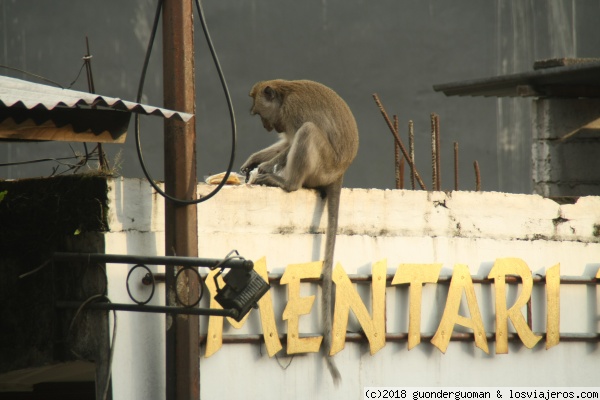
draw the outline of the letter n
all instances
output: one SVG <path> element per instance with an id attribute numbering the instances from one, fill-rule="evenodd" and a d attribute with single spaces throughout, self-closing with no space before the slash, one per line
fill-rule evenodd
<path id="1" fill-rule="evenodd" d="M 339 263 L 336 266 L 333 272 L 333 280 L 336 284 L 335 307 L 332 331 L 333 337 L 330 356 L 344 349 L 347 324 L 350 310 L 352 310 L 359 322 L 369 342 L 371 356 L 385 346 L 385 336 L 386 332 L 385 319 L 385 296 L 387 261 L 383 260 L 374 264 L 372 268 L 372 318 L 367 310 L 356 289 Z"/>

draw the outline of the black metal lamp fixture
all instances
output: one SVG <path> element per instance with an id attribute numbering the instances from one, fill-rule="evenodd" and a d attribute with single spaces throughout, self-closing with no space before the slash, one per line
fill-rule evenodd
<path id="1" fill-rule="evenodd" d="M 268 292 L 270 285 L 253 269 L 231 269 L 223 278 L 225 286 L 220 288 L 217 280 L 225 267 L 222 266 L 220 271 L 214 276 L 214 280 L 217 291 L 214 299 L 225 309 L 233 309 L 238 311 L 238 316 L 233 318 L 239 322 L 249 312 L 251 308 L 257 308 L 257 302 Z M 221 264 L 226 264 L 229 257 Z"/>

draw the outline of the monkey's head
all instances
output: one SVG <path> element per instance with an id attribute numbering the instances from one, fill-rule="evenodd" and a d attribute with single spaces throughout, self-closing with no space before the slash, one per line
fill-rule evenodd
<path id="1" fill-rule="evenodd" d="M 261 118 L 264 128 L 269 132 L 274 129 L 278 132 L 284 132 L 280 122 L 281 118 L 281 108 L 284 95 L 282 91 L 278 90 L 278 81 L 263 81 L 255 84 L 249 94 L 253 99 L 253 104 L 250 111 L 252 116 L 258 114 Z"/>

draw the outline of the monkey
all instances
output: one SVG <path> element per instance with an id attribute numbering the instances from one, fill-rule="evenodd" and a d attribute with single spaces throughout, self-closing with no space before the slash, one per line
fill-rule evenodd
<path id="1" fill-rule="evenodd" d="M 333 260 L 337 230 L 340 199 L 343 176 L 357 154 L 359 142 L 357 123 L 347 103 L 335 92 L 327 86 L 308 80 L 298 80 L 292 81 L 278 79 L 255 83 L 249 94 L 253 101 L 250 115 L 259 115 L 264 128 L 270 132 L 274 130 L 279 134 L 280 140 L 274 144 L 251 155 L 241 167 L 241 172 L 247 175 L 257 167 L 257 174 L 251 183 L 278 187 L 290 193 L 304 187 L 318 190 L 325 199 L 328 213 L 325 250 L 323 266 L 322 301 L 324 357 L 335 385 L 339 384 L 341 376 L 330 354 L 332 339 L 332 298 L 333 287 L 332 278 Z"/>

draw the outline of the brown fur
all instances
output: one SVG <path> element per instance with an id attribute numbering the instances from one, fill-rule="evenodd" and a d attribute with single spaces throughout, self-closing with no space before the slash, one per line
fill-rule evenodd
<path id="1" fill-rule="evenodd" d="M 258 174 L 252 183 L 280 187 L 288 192 L 297 190 L 301 187 L 319 189 L 327 197 L 328 222 L 323 270 L 323 287 L 322 296 L 325 358 L 336 386 L 341 378 L 338 370 L 329 354 L 331 349 L 332 319 L 332 272 L 335 241 L 337 230 L 340 195 L 344 173 L 356 156 L 358 149 L 358 131 L 355 119 L 347 104 L 331 89 L 319 83 L 306 80 L 293 81 L 279 80 L 257 82 L 250 92 L 253 102 L 251 113 L 260 116 L 265 129 L 269 131 L 276 130 L 280 135 L 280 141 L 269 147 L 251 155 L 241 168 L 245 174 L 258 167 Z"/>

